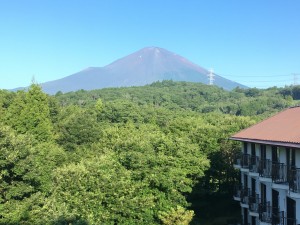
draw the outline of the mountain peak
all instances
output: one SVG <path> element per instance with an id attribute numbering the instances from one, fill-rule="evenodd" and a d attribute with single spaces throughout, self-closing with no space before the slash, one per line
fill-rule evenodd
<path id="1" fill-rule="evenodd" d="M 176 55 L 176 54 L 169 51 L 163 48 L 152 46 L 148 47 L 147 47 L 140 49 L 142 50 L 136 51 L 139 52 L 145 52 L 158 54 L 163 53 L 171 54 Z"/>
<path id="2" fill-rule="evenodd" d="M 61 79 L 41 84 L 45 92 L 53 94 L 59 91 L 65 92 L 74 91 L 81 89 L 89 90 L 110 87 L 139 86 L 152 83 L 156 81 L 168 80 L 179 81 L 200 82 L 206 84 L 208 83 L 208 70 L 205 69 L 191 62 L 187 59 L 181 56 L 160 47 L 150 46 L 141 49 L 129 55 L 119 59 L 104 67 L 89 67 L 84 70 Z M 238 86 L 241 87 L 246 87 L 242 85 L 226 79 L 222 77 L 215 75 L 215 84 L 226 89 L 232 89 Z"/>
<path id="3" fill-rule="evenodd" d="M 147 46 L 149 47 L 145 47 L 140 50 L 146 50 L 150 51 L 157 50 L 163 50 L 167 51 L 165 49 L 155 46 Z"/>

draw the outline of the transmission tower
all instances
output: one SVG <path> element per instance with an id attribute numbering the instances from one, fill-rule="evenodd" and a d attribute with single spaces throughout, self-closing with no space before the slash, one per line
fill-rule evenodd
<path id="1" fill-rule="evenodd" d="M 208 75 L 209 85 L 213 85 L 213 83 L 215 79 L 214 78 L 215 75 L 214 74 L 213 69 L 210 69 L 210 71 Z"/>
<path id="2" fill-rule="evenodd" d="M 294 86 L 298 85 L 298 75 L 300 74 L 295 73 L 291 74 L 293 75 L 293 82 L 294 80 L 293 84 Z"/>

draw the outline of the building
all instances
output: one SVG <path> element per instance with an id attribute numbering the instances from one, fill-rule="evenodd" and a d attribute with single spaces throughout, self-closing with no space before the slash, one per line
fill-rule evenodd
<path id="1" fill-rule="evenodd" d="M 242 142 L 242 149 L 241 154 L 236 160 L 234 167 L 240 170 L 241 176 L 241 180 L 240 185 L 236 187 L 234 199 L 240 201 L 242 217 L 242 224 L 253 225 L 276 225 L 293 225 L 300 224 L 300 107 L 292 107 L 277 114 L 261 122 L 235 134 L 230 139 Z"/>

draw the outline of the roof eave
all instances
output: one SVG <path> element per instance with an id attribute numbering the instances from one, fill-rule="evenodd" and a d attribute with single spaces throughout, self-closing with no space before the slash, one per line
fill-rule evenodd
<path id="1" fill-rule="evenodd" d="M 263 140 L 254 139 L 242 138 L 232 137 L 228 139 L 232 140 L 246 142 L 262 144 L 278 146 L 285 147 L 300 148 L 300 143 L 284 142 L 277 141 Z"/>

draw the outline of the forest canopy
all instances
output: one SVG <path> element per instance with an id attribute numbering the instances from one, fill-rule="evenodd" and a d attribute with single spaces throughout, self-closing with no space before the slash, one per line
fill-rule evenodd
<path id="1" fill-rule="evenodd" d="M 0 224 L 133 224 L 189 224 L 195 215 L 190 200 L 191 194 L 196 188 L 201 193 L 227 193 L 237 180 L 237 173 L 232 167 L 234 156 L 239 150 L 239 144 L 227 140 L 232 134 L 270 115 L 295 104 L 300 97 L 300 87 L 271 88 L 266 90 L 256 89 L 237 89 L 226 91 L 217 87 L 195 83 L 164 81 L 141 87 L 113 88 L 89 91 L 82 90 L 65 94 L 58 92 L 54 97 L 44 93 L 39 85 L 33 83 L 28 90 L 15 92 L 0 90 L 0 210 Z"/>

